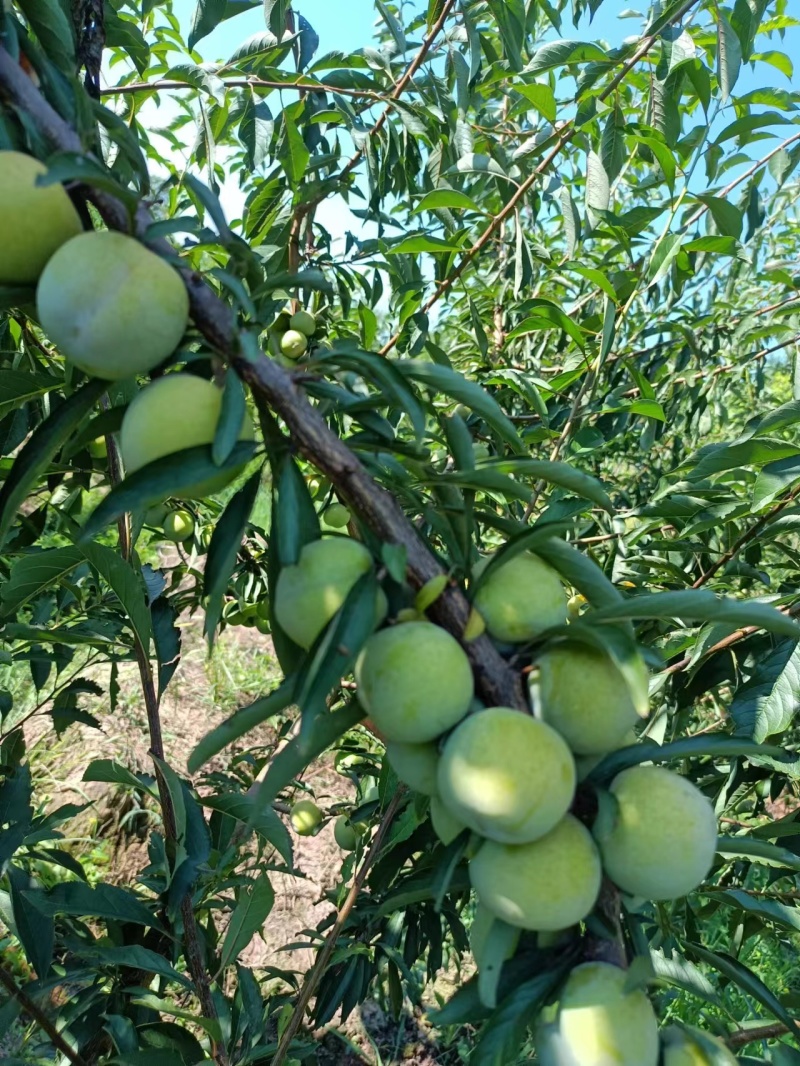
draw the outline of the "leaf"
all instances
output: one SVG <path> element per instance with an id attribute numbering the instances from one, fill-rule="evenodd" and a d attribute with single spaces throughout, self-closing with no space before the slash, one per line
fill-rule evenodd
<path id="1" fill-rule="evenodd" d="M 252 884 L 249 888 L 242 890 L 237 899 L 221 949 L 220 968 L 224 969 L 233 964 L 263 926 L 274 904 L 275 894 L 267 874 L 263 873 Z"/>
<path id="2" fill-rule="evenodd" d="M 34 599 L 47 588 L 57 583 L 86 559 L 79 549 L 71 547 L 56 548 L 21 557 L 12 565 L 8 579 L 0 587 L 0 599 L 2 603 L 2 614 L 9 615 L 16 613 L 20 607 Z"/>
<path id="3" fill-rule="evenodd" d="M 541 1006 L 563 977 L 567 967 L 562 965 L 523 982 L 503 1000 L 482 1028 L 476 1045 L 470 1056 L 470 1066 L 501 1066 L 514 1060 L 525 1037 L 529 1025 Z"/>
<path id="4" fill-rule="evenodd" d="M 226 16 L 227 0 L 197 0 L 191 28 L 188 38 L 188 46 L 191 51 L 201 39 L 211 33 L 215 28 Z"/>
<path id="5" fill-rule="evenodd" d="M 159 596 L 153 603 L 150 609 L 153 639 L 158 667 L 158 696 L 160 701 L 179 665 L 182 643 L 181 630 L 177 623 L 177 610 L 166 596 Z"/>
<path id="6" fill-rule="evenodd" d="M 800 456 L 796 453 L 771 463 L 763 467 L 753 487 L 753 498 L 752 505 L 753 511 L 757 511 L 769 504 L 780 494 L 800 480 Z"/>
<path id="7" fill-rule="evenodd" d="M 114 549 L 99 544 L 83 542 L 78 546 L 81 552 L 92 567 L 96 570 L 118 598 L 139 641 L 148 655 L 152 633 L 150 614 L 146 605 L 144 584 L 140 574 Z"/>
<path id="8" fill-rule="evenodd" d="M 241 380 L 236 373 L 229 371 L 225 379 L 220 416 L 212 446 L 212 457 L 215 464 L 221 466 L 229 457 L 239 438 L 246 413 L 246 403 L 244 390 Z"/>
<path id="9" fill-rule="evenodd" d="M 740 962 L 729 955 L 721 952 L 714 952 L 700 945 L 684 941 L 684 950 L 720 973 L 737 985 L 747 996 L 751 996 L 788 1027 L 791 1033 L 796 1031 L 796 1021 L 764 983 L 750 970 Z"/>
<path id="10" fill-rule="evenodd" d="M 492 463 L 490 469 L 516 476 L 525 476 L 548 481 L 592 501 L 609 513 L 614 514 L 613 504 L 599 480 L 567 463 L 557 461 L 530 459 L 512 459 Z"/>
<path id="11" fill-rule="evenodd" d="M 707 206 L 716 224 L 717 228 L 721 234 L 739 240 L 741 236 L 743 225 L 743 213 L 726 199 L 706 194 L 698 194 L 696 198 Z"/>
<path id="12" fill-rule="evenodd" d="M 246 92 L 244 109 L 239 127 L 239 135 L 247 151 L 247 164 L 251 171 L 259 169 L 267 161 L 274 131 L 275 121 L 266 100 L 259 99 L 254 88 L 250 87 Z"/>
<path id="13" fill-rule="evenodd" d="M 161 924 L 145 903 L 129 890 L 108 884 L 101 884 L 94 889 L 82 882 L 71 882 L 58 885 L 46 893 L 27 892 L 23 893 L 28 903 L 38 911 L 47 916 L 69 915 L 100 918 L 116 922 L 129 922 L 148 927 L 161 928 Z"/>
<path id="14" fill-rule="evenodd" d="M 646 740 L 608 755 L 593 769 L 587 780 L 599 783 L 610 780 L 623 770 L 643 762 L 666 763 L 691 758 L 717 757 L 722 758 L 746 757 L 751 758 L 767 755 L 783 759 L 787 753 L 781 748 L 770 745 L 761 745 L 746 738 L 739 738 L 721 734 L 708 733 L 701 736 L 685 738 L 662 745 Z"/>
<path id="15" fill-rule="evenodd" d="M 726 103 L 731 94 L 740 72 L 742 60 L 742 51 L 740 41 L 723 10 L 718 7 L 717 12 L 718 47 L 717 62 L 717 73 L 721 95 L 721 104 Z"/>
<path id="16" fill-rule="evenodd" d="M 204 797 L 202 801 L 204 806 L 221 812 L 245 824 L 264 840 L 277 850 L 288 866 L 292 867 L 293 859 L 292 839 L 284 823 L 269 804 L 262 805 L 250 794 L 226 793 Z"/>
<path id="17" fill-rule="evenodd" d="M 53 960 L 55 941 L 55 926 L 51 916 L 44 917 L 41 913 L 30 907 L 29 900 L 31 895 L 41 896 L 44 892 L 23 871 L 10 864 L 6 872 L 10 886 L 11 906 L 15 928 L 15 932 L 21 943 L 28 959 L 40 980 L 44 980 L 49 973 Z"/>
<path id="18" fill-rule="evenodd" d="M 86 782 L 98 782 L 120 784 L 149 792 L 150 796 L 157 797 L 154 788 L 155 780 L 152 776 L 144 774 L 135 774 L 121 764 L 109 759 L 98 759 L 92 761 L 85 770 L 82 780 Z"/>
<path id="19" fill-rule="evenodd" d="M 268 28 L 280 41 L 286 32 L 287 12 L 290 6 L 290 0 L 263 0 L 264 6 L 264 18 Z"/>
<path id="20" fill-rule="evenodd" d="M 27 372 L 4 367 L 0 376 L 0 414 L 5 414 L 7 408 L 12 408 L 20 406 L 24 403 L 37 398 L 63 386 L 63 382 L 56 377 L 47 374 Z"/>
<path id="21" fill-rule="evenodd" d="M 39 41 L 47 57 L 67 75 L 74 75 L 76 68 L 75 45 L 73 29 L 61 4 L 56 0 L 19 0 L 19 7 Z"/>
<path id="22" fill-rule="evenodd" d="M 195 773 L 211 758 L 246 733 L 256 728 L 270 717 L 284 710 L 294 702 L 296 685 L 296 678 L 287 678 L 274 692 L 241 709 L 205 736 L 190 754 L 187 765 L 190 773 Z"/>
<path id="23" fill-rule="evenodd" d="M 424 195 L 414 209 L 414 213 L 444 209 L 453 210 L 471 210 L 481 213 L 485 213 L 473 199 L 464 193 L 457 190 L 445 189 L 438 189 Z"/>
<path id="24" fill-rule="evenodd" d="M 222 471 L 238 471 L 254 456 L 257 446 L 251 442 L 239 442 L 222 466 L 214 464 L 210 445 L 192 448 L 163 457 L 129 475 L 107 495 L 88 519 L 82 533 L 82 540 L 90 540 L 118 518 L 131 511 L 141 511 L 172 496 L 179 496 L 206 479 L 214 477 Z"/>
<path id="25" fill-rule="evenodd" d="M 729 711 L 731 717 L 736 725 L 736 734 L 750 737 L 759 743 L 772 735 L 780 733 L 790 726 L 800 705 L 800 646 L 797 641 L 783 641 L 764 659 L 758 662 L 751 677 L 737 689 Z"/>
<path id="26" fill-rule="evenodd" d="M 559 66 L 590 62 L 610 62 L 608 55 L 599 45 L 562 39 L 547 43 L 536 50 L 532 60 L 525 69 L 525 73 L 534 76 Z"/>
<path id="27" fill-rule="evenodd" d="M 800 857 L 787 848 L 781 847 L 763 839 L 746 835 L 729 837 L 719 836 L 717 847 L 717 853 L 726 856 L 738 858 L 746 858 L 767 866 L 783 868 L 800 872 Z M 773 826 L 764 827 L 769 831 Z"/>
<path id="28" fill-rule="evenodd" d="M 610 201 L 610 193 L 609 176 L 606 171 L 602 160 L 594 151 L 590 150 L 587 157 L 586 190 L 586 206 L 589 211 L 603 212 L 608 209 Z"/>
<path id="29" fill-rule="evenodd" d="M 714 891 L 709 893 L 714 901 L 737 910 L 758 918 L 762 924 L 768 923 L 800 933 L 800 909 L 769 899 L 755 897 L 736 889 L 730 889 L 725 891 Z"/>
<path id="30" fill-rule="evenodd" d="M 405 375 L 413 380 L 421 382 L 429 388 L 449 396 L 461 403 L 480 416 L 505 440 L 516 450 L 522 450 L 522 443 L 515 428 L 494 399 L 478 385 L 448 367 L 419 360 L 408 360 L 402 359 L 396 361 L 395 365 Z"/>
<path id="31" fill-rule="evenodd" d="M 541 83 L 532 83 L 530 84 L 515 84 L 515 91 L 525 98 L 547 122 L 554 124 L 557 117 L 557 105 L 554 92 L 550 85 Z"/>
<path id="32" fill-rule="evenodd" d="M 398 243 L 386 249 L 386 255 L 420 254 L 424 253 L 431 254 L 447 254 L 460 250 L 462 244 L 449 242 L 437 237 L 423 234 L 410 235 L 400 239 Z"/>
<path id="33" fill-rule="evenodd" d="M 310 153 L 296 124 L 286 111 L 283 111 L 283 135 L 280 139 L 278 146 L 277 157 L 285 172 L 291 188 L 298 188 L 306 173 L 310 159 Z"/>
<path id="34" fill-rule="evenodd" d="M 752 600 L 740 600 L 719 596 L 705 590 L 689 590 L 685 591 L 643 594 L 631 597 L 616 606 L 603 608 L 585 617 L 593 621 L 611 621 L 655 618 L 721 622 L 745 626 L 752 625 L 796 639 L 800 636 L 800 626 L 789 617 L 767 604 Z"/>
<path id="35" fill-rule="evenodd" d="M 235 567 L 242 542 L 261 484 L 262 473 L 260 468 L 229 501 L 214 528 L 208 552 L 204 576 L 203 595 L 208 599 L 205 627 L 206 637 L 211 640 L 221 614 L 223 599 Z"/>
<path id="36" fill-rule="evenodd" d="M 39 425 L 18 454 L 0 492 L 0 548 L 3 543 L 24 502 L 43 475 L 54 457 L 107 388 L 107 383 L 94 380 L 88 383 L 57 407 L 44 422 Z"/>
<path id="37" fill-rule="evenodd" d="M 139 945 L 133 944 L 117 947 L 106 944 L 96 949 L 89 946 L 71 945 L 70 953 L 99 970 L 108 967 L 130 968 L 158 975 L 171 982 L 179 984 L 188 989 L 193 987 L 191 981 L 168 963 L 166 959 L 156 952 Z"/>

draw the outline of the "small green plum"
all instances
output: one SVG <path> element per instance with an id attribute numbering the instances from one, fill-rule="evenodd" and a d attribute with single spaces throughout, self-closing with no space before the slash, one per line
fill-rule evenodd
<path id="1" fill-rule="evenodd" d="M 343 815 L 336 819 L 334 826 L 334 839 L 338 846 L 344 851 L 353 851 L 357 846 L 359 835 L 347 817 Z"/>
<path id="2" fill-rule="evenodd" d="M 106 460 L 108 456 L 107 442 L 105 437 L 99 437 L 89 443 L 87 447 L 89 454 L 93 459 L 102 460 Z"/>
<path id="3" fill-rule="evenodd" d="M 295 643 L 304 648 L 309 649 L 323 630 L 340 609 L 358 580 L 373 567 L 372 555 L 362 543 L 346 537 L 327 537 L 306 544 L 302 549 L 297 564 L 283 568 L 280 572 L 275 593 L 275 615 L 280 626 Z"/>
<path id="4" fill-rule="evenodd" d="M 321 809 L 312 801 L 305 799 L 296 802 L 293 806 L 290 813 L 290 820 L 293 828 L 298 835 L 305 836 L 313 835 L 320 825 L 323 817 Z"/>
<path id="5" fill-rule="evenodd" d="M 322 517 L 325 524 L 332 528 L 339 529 L 346 527 L 350 521 L 351 517 L 350 511 L 341 503 L 335 502 L 330 505 L 324 512 Z"/>
<path id="6" fill-rule="evenodd" d="M 608 877 L 621 889 L 632 896 L 652 900 L 671 900 L 687 895 L 704 880 L 712 866 L 717 846 L 717 820 L 712 804 L 696 786 L 685 778 L 661 766 L 633 766 L 614 777 L 610 791 L 616 803 L 601 811 L 593 829 Z"/>
<path id="7" fill-rule="evenodd" d="M 126 473 L 131 474 L 160 458 L 188 449 L 213 443 L 222 408 L 222 391 L 211 382 L 190 374 L 172 373 L 158 379 L 141 390 L 129 406 L 124 416 L 120 434 L 120 450 Z M 208 477 L 177 495 L 184 499 L 200 499 L 219 493 L 243 470 L 241 466 Z M 252 441 L 256 437 L 249 414 L 245 413 L 239 435 L 240 441 Z"/>
<path id="8" fill-rule="evenodd" d="M 438 794 L 451 813 L 480 835 L 502 843 L 521 844 L 536 840 L 551 831 L 567 812 L 574 797 L 576 778 L 574 759 L 567 745 L 554 729 L 528 715 L 510 708 L 494 707 L 471 715 L 455 728 L 445 743 L 438 769 Z"/>
<path id="9" fill-rule="evenodd" d="M 572 815 L 566 815 L 549 833 L 530 843 L 513 845 L 486 840 L 469 863 L 470 880 L 479 900 L 497 917 L 511 925 L 534 931 L 557 931 L 575 924 L 591 913 L 599 893 L 602 873 L 599 854 L 588 830 Z"/>
<path id="10" fill-rule="evenodd" d="M 301 310 L 292 315 L 289 324 L 289 329 L 300 332 L 308 338 L 312 337 L 317 331 L 317 320 L 313 314 L 305 310 Z"/>
<path id="11" fill-rule="evenodd" d="M 721 1040 L 710 1034 L 685 1025 L 671 1025 L 662 1032 L 663 1055 L 662 1062 L 664 1066 L 737 1066 L 738 1060 Z"/>
<path id="12" fill-rule="evenodd" d="M 433 796 L 438 793 L 437 774 L 440 759 L 437 747 L 434 743 L 416 744 L 390 742 L 386 745 L 386 756 L 397 777 L 412 789 L 424 795 Z"/>
<path id="13" fill-rule="evenodd" d="M 47 263 L 38 284 L 37 305 L 39 320 L 45 333 L 71 363 L 90 376 L 115 381 L 150 372 L 175 351 L 188 325 L 189 301 L 185 285 L 176 270 L 134 238 L 110 231 L 94 231 L 80 234 L 61 246 Z"/>
<path id="14" fill-rule="evenodd" d="M 294 360 L 298 359 L 306 352 L 308 345 L 308 339 L 306 335 L 298 330 L 292 329 L 288 329 L 281 337 L 280 344 L 281 353 L 286 357 Z"/>
<path id="15" fill-rule="evenodd" d="M 478 587 L 473 604 L 484 619 L 489 633 L 494 639 L 506 643 L 520 643 L 532 641 L 547 629 L 565 623 L 568 613 L 566 592 L 557 572 L 534 554 L 527 552 L 515 555 L 507 562 L 501 562 Z M 487 559 L 476 571 L 476 577 L 488 563 Z"/>
<path id="16" fill-rule="evenodd" d="M 621 747 L 623 739 L 639 719 L 627 682 L 609 655 L 592 647 L 573 641 L 556 644 L 546 649 L 540 659 L 539 690 L 542 717 L 562 735 L 577 755 L 603 754 Z M 637 660 L 643 686 L 646 690 L 647 671 L 643 661 Z"/>
<path id="17" fill-rule="evenodd" d="M 170 513 L 165 520 L 163 530 L 165 539 L 177 543 L 185 542 L 193 536 L 195 529 L 195 521 L 193 515 L 185 510 L 178 510 Z"/>
<path id="18" fill-rule="evenodd" d="M 32 285 L 37 281 L 49 260 L 59 248 L 82 231 L 80 218 L 62 184 L 58 183 L 42 186 L 36 184 L 37 178 L 47 173 L 46 166 L 28 154 L 3 149 L 0 153 L 0 232 L 2 236 L 2 253 L 0 257 L 0 284 L 12 286 Z"/>
<path id="19" fill-rule="evenodd" d="M 368 639 L 356 663 L 355 674 L 361 703 L 378 729 L 388 740 L 416 744 L 428 742 L 454 726 L 466 713 L 474 693 L 474 683 L 470 663 L 458 642 L 445 630 L 429 622 L 409 622 L 380 631 Z"/>
<path id="20" fill-rule="evenodd" d="M 543 1013 L 536 1034 L 536 1047 L 541 1066 L 657 1066 L 659 1058 L 659 1039 L 657 1018 L 645 990 L 637 988 L 627 989 L 627 971 L 604 962 L 587 962 L 573 969 L 561 991 L 555 1018 L 551 1021 Z"/>

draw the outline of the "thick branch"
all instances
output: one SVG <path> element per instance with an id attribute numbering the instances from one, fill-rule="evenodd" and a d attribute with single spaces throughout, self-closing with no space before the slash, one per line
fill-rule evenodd
<path id="1" fill-rule="evenodd" d="M 294 382 L 290 374 L 266 356 L 245 357 L 238 344 L 235 321 L 230 308 L 214 294 L 199 275 L 187 270 L 182 273 L 190 296 L 192 318 L 209 344 L 234 365 L 248 384 L 284 420 L 299 451 L 320 471 L 326 474 L 351 507 L 381 540 L 406 547 L 409 579 L 417 589 L 444 570 L 406 518 L 395 499 L 372 480 L 359 460 L 331 430 Z M 56 149 L 75 150 L 76 135 L 54 111 L 7 52 L 0 47 L 0 93 L 27 113 Z M 464 646 L 473 666 L 480 695 L 490 703 L 527 709 L 520 676 L 508 666 L 485 635 Z M 461 591 L 451 585 L 430 609 L 431 616 L 461 641 L 471 608 Z M 127 230 L 127 211 L 109 195 L 94 193 L 92 198 L 109 227 Z M 152 220 L 148 212 L 140 207 L 136 221 L 140 236 Z M 162 243 L 155 250 L 171 250 Z"/>
<path id="2" fill-rule="evenodd" d="M 726 1037 L 726 1043 L 734 1050 L 740 1049 L 753 1042 L 776 1039 L 790 1032 L 789 1027 L 780 1021 L 755 1028 L 737 1030 Z M 796 1025 L 794 1030 L 795 1040 L 800 1036 L 800 1025 Z"/>

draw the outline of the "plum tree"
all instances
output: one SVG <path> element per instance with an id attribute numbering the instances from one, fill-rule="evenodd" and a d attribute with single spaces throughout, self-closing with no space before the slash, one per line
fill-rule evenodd
<path id="1" fill-rule="evenodd" d="M 305 798 L 296 802 L 292 807 L 290 814 L 290 820 L 293 828 L 298 835 L 304 836 L 313 835 L 323 820 L 322 810 L 312 801 Z"/>
<path id="2" fill-rule="evenodd" d="M 521 553 L 497 565 L 479 585 L 474 598 L 474 605 L 486 622 L 487 630 L 494 639 L 507 643 L 520 643 L 533 640 L 550 627 L 562 624 L 567 618 L 567 595 L 558 573 L 533 553 Z M 477 578 L 491 560 L 486 559 L 475 570 Z"/>
<path id="3" fill-rule="evenodd" d="M 120 450 L 126 472 L 130 474 L 163 457 L 190 448 L 212 444 L 222 409 L 222 391 L 212 383 L 193 374 L 168 374 L 147 386 L 139 392 L 126 411 L 120 433 Z M 204 498 L 220 491 L 241 472 L 240 468 L 222 471 L 177 494 L 184 499 Z M 249 415 L 245 412 L 239 436 L 239 440 L 253 440 L 256 435 Z"/>
<path id="4" fill-rule="evenodd" d="M 106 231 L 82 233 L 63 244 L 49 260 L 40 278 L 37 293 L 38 318 L 47 336 L 76 367 L 91 376 L 114 381 L 150 372 L 172 354 L 187 328 L 189 309 L 188 295 L 179 274 L 165 261 L 131 237 Z"/>
<path id="5" fill-rule="evenodd" d="M 566 813 L 574 796 L 576 778 L 575 763 L 568 746 L 555 730 L 543 722 L 509 708 L 494 707 L 473 714 L 456 727 L 445 743 L 438 770 L 438 791 L 442 800 L 452 813 L 479 834 L 503 843 L 520 844 L 535 840 L 549 832 Z"/>
<path id="6" fill-rule="evenodd" d="M 386 755 L 392 768 L 400 779 L 412 789 L 425 795 L 433 796 L 437 794 L 437 774 L 440 758 L 436 744 L 410 744 L 390 741 L 386 747 Z"/>
<path id="7" fill-rule="evenodd" d="M 573 969 L 561 990 L 555 1017 L 551 1020 L 543 1016 L 537 1029 L 536 1048 L 542 1066 L 657 1066 L 659 1055 L 659 1041 L 657 1019 L 645 990 L 627 987 L 628 973 L 621 968 L 602 962 L 587 962 Z"/>
<path id="8" fill-rule="evenodd" d="M 470 879 L 479 899 L 495 916 L 512 925 L 535 931 L 559 931 L 577 923 L 588 915 L 596 902 L 601 882 L 600 856 L 589 832 L 574 816 L 567 814 L 549 833 L 530 843 L 515 845 L 486 840 L 469 863 Z"/>
<path id="9" fill-rule="evenodd" d="M 308 339 L 304 332 L 294 329 L 289 329 L 284 333 L 280 339 L 280 349 L 282 354 L 286 357 L 293 360 L 299 359 L 306 351 L 308 346 Z"/>
<path id="10" fill-rule="evenodd" d="M 79 234 L 82 229 L 80 218 L 63 186 L 59 183 L 43 186 L 36 185 L 37 178 L 47 173 L 47 168 L 38 160 L 26 154 L 9 150 L 0 151 L 0 232 L 2 236 L 2 253 L 0 257 L 0 284 L 21 286 L 35 283 L 51 257 L 63 244 Z"/>
<path id="11" fill-rule="evenodd" d="M 292 315 L 288 324 L 289 329 L 302 333 L 308 338 L 312 337 L 317 331 L 317 321 L 314 315 L 306 310 L 300 310 Z"/>
<path id="12" fill-rule="evenodd" d="M 334 837 L 335 841 L 340 848 L 345 851 L 351 851 L 355 850 L 359 838 L 359 834 L 354 827 L 346 815 L 341 815 L 336 820 L 334 824 Z"/>
<path id="13" fill-rule="evenodd" d="M 330 505 L 324 512 L 323 517 L 325 524 L 332 528 L 339 529 L 346 527 L 350 521 L 351 515 L 350 511 L 341 503 L 335 502 Z"/>
<path id="14" fill-rule="evenodd" d="M 310 648 L 322 631 L 340 609 L 360 577 L 367 573 L 373 566 L 372 556 L 363 544 L 348 537 L 327 537 L 306 544 L 302 549 L 296 564 L 281 569 L 275 591 L 274 606 L 276 619 L 281 627 L 295 643 L 304 648 Z M 380 592 L 376 608 L 376 623 L 386 604 Z"/>
<path id="15" fill-rule="evenodd" d="M 684 896 L 700 884 L 711 868 L 717 845 L 717 823 L 713 806 L 698 788 L 685 778 L 658 766 L 635 766 L 620 773 L 612 782 L 610 791 L 616 802 L 601 810 L 593 829 L 607 874 L 621 889 L 632 896 L 655 900 L 667 900 Z"/>
<path id="16" fill-rule="evenodd" d="M 408 622 L 382 631 L 370 637 L 359 656 L 355 672 L 361 702 L 377 727 L 388 740 L 416 744 L 428 742 L 454 726 L 466 713 L 473 696 L 474 684 L 469 660 L 458 642 L 445 630 L 429 622 Z"/>
<path id="17" fill-rule="evenodd" d="M 622 746 L 624 737 L 639 719 L 625 678 L 609 656 L 594 648 L 572 641 L 550 646 L 539 659 L 539 694 L 542 717 L 562 735 L 575 753 L 581 755 L 603 754 Z M 641 672 L 646 673 L 645 665 L 641 663 Z"/>
<path id="18" fill-rule="evenodd" d="M 710 1034 L 685 1025 L 674 1025 L 666 1028 L 662 1034 L 663 1053 L 661 1066 L 737 1066 L 738 1060 L 722 1042 Z"/>
<path id="19" fill-rule="evenodd" d="M 171 512 L 164 521 L 163 532 L 166 539 L 178 543 L 188 540 L 195 532 L 195 523 L 193 515 L 185 510 L 177 510 Z"/>
<path id="20" fill-rule="evenodd" d="M 445 846 L 450 844 L 468 828 L 462 821 L 455 816 L 439 797 L 434 795 L 430 800 L 430 817 L 432 826 L 436 835 Z"/>

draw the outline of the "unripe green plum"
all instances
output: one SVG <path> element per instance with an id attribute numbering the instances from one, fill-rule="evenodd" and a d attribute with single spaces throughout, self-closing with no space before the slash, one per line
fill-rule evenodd
<path id="1" fill-rule="evenodd" d="M 283 568 L 280 572 L 275 593 L 275 615 L 280 626 L 295 643 L 304 648 L 309 649 L 323 630 L 340 609 L 360 577 L 373 567 L 372 557 L 364 544 L 346 537 L 328 537 L 308 543 L 302 548 L 297 564 Z"/>
<path id="2" fill-rule="evenodd" d="M 120 450 L 126 472 L 130 474 L 162 457 L 188 449 L 213 443 L 222 408 L 222 391 L 212 383 L 193 375 L 172 373 L 158 379 L 139 392 L 126 411 L 120 433 Z M 242 471 L 240 467 L 214 475 L 178 494 L 183 499 L 205 498 L 222 490 Z M 240 440 L 252 441 L 256 436 L 249 415 L 245 412 L 239 436 Z"/>
<path id="3" fill-rule="evenodd" d="M 312 337 L 316 333 L 317 327 L 317 322 L 315 316 L 306 310 L 302 310 L 293 314 L 289 322 L 289 329 L 300 332 L 308 338 Z"/>
<path id="4" fill-rule="evenodd" d="M 353 851 L 357 846 L 359 835 L 346 816 L 343 815 L 336 819 L 334 826 L 334 837 L 335 841 L 340 848 L 345 851 Z"/>
<path id="5" fill-rule="evenodd" d="M 440 759 L 437 747 L 433 744 L 413 744 L 389 742 L 386 747 L 386 756 L 397 777 L 412 789 L 424 795 L 433 796 L 437 794 L 437 773 Z"/>
<path id="6" fill-rule="evenodd" d="M 594 832 L 608 877 L 623 891 L 633 896 L 653 900 L 667 900 L 682 897 L 698 886 L 707 875 L 713 863 L 717 842 L 717 822 L 712 804 L 695 785 L 682 776 L 658 766 L 636 766 L 619 773 L 609 788 L 617 804 L 602 812 L 595 823 Z"/>
<path id="7" fill-rule="evenodd" d="M 102 231 L 81 234 L 62 245 L 49 261 L 40 278 L 37 293 L 37 308 L 42 329 L 73 364 L 89 375 L 106 380 L 119 380 L 150 372 L 175 351 L 187 327 L 189 314 L 188 296 L 180 275 L 164 260 L 133 238 L 118 233 Z"/>
<path id="8" fill-rule="evenodd" d="M 286 357 L 294 360 L 298 359 L 306 352 L 308 345 L 308 339 L 304 333 L 294 329 L 290 329 L 285 332 L 281 338 L 280 343 L 281 354 Z"/>
<path id="9" fill-rule="evenodd" d="M 494 707 L 474 714 L 464 720 L 450 735 L 444 747 L 438 770 L 438 794 L 452 813 L 480 835 L 502 843 L 523 844 L 544 836 L 564 817 L 573 800 L 576 780 L 575 763 L 568 746 L 554 729 L 528 715 L 510 708 Z"/>
<path id="10" fill-rule="evenodd" d="M 455 816 L 451 812 L 443 803 L 438 796 L 432 796 L 430 802 L 430 816 L 433 829 L 440 841 L 446 846 L 452 842 L 465 831 L 468 827 Z"/>
<path id="11" fill-rule="evenodd" d="M 540 659 L 539 691 L 542 717 L 562 735 L 577 755 L 603 754 L 621 747 L 628 732 L 639 719 L 626 680 L 610 657 L 597 649 L 575 642 L 558 643 L 547 650 Z M 646 677 L 646 667 L 640 662 L 641 673 Z"/>
<path id="12" fill-rule="evenodd" d="M 291 809 L 290 820 L 293 828 L 298 835 L 304 836 L 313 835 L 321 823 L 323 816 L 319 807 L 312 801 L 305 799 L 296 802 Z"/>
<path id="13" fill-rule="evenodd" d="M 556 571 L 532 553 L 520 553 L 497 567 L 479 586 L 474 599 L 474 605 L 486 621 L 488 633 L 495 639 L 505 643 L 524 643 L 535 639 L 545 630 L 564 623 L 568 615 L 566 591 Z M 488 559 L 476 571 L 476 577 L 482 568 L 488 564 Z"/>
<path id="14" fill-rule="evenodd" d="M 445 630 L 429 622 L 410 622 L 378 632 L 368 639 L 357 661 L 355 672 L 360 701 L 378 729 L 388 740 L 416 744 L 428 742 L 454 726 L 466 713 L 473 696 L 474 684 L 470 662 L 457 641 Z"/>
<path id="15" fill-rule="evenodd" d="M 178 543 L 184 542 L 193 536 L 195 529 L 195 523 L 194 518 L 190 512 L 183 510 L 170 512 L 165 521 L 163 531 L 165 539 Z"/>
<path id="16" fill-rule="evenodd" d="M 100 437 L 88 443 L 87 448 L 89 455 L 94 459 L 103 460 L 107 459 L 108 455 L 107 443 L 105 437 Z"/>
<path id="17" fill-rule="evenodd" d="M 3 239 L 0 254 L 0 284 L 21 286 L 35 283 L 51 257 L 61 246 L 82 231 L 81 221 L 62 184 L 36 186 L 36 179 L 48 170 L 39 160 L 22 153 L 8 150 L 0 152 L 0 233 Z"/>
<path id="18" fill-rule="evenodd" d="M 337 529 L 343 528 L 347 526 L 351 518 L 351 513 L 345 506 L 340 503 L 333 503 L 323 512 L 323 520 L 329 527 Z"/>
<path id="19" fill-rule="evenodd" d="M 169 506 L 165 503 L 161 503 L 150 508 L 145 512 L 144 519 L 146 525 L 154 527 L 159 527 L 163 525 L 169 513 Z"/>
<path id="20" fill-rule="evenodd" d="M 499 918 L 511 925 L 534 931 L 557 931 L 578 923 L 590 913 L 598 897 L 602 874 L 599 854 L 588 830 L 572 815 L 566 815 L 548 834 L 531 843 L 512 845 L 486 840 L 469 863 L 470 880 L 480 902 Z"/>
<path id="21" fill-rule="evenodd" d="M 589 962 L 574 968 L 561 991 L 556 1018 L 551 1022 L 541 1020 L 536 1035 L 536 1046 L 541 1066 L 658 1066 L 659 1044 L 657 1019 L 646 992 L 637 988 L 626 990 L 627 972 L 618 967 L 602 962 Z"/>
<path id="22" fill-rule="evenodd" d="M 722 1041 L 708 1033 L 686 1026 L 670 1026 L 662 1034 L 663 1049 L 662 1066 L 737 1066 L 738 1060 Z"/>

